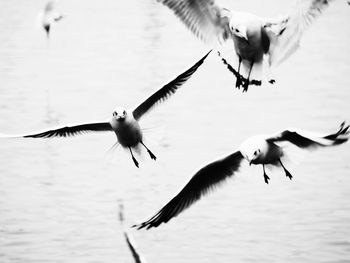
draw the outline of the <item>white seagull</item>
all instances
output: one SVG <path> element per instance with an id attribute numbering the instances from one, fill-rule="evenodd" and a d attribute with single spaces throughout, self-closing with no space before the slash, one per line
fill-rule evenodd
<path id="1" fill-rule="evenodd" d="M 264 18 L 248 13 L 240 12 L 224 8 L 218 5 L 215 0 L 157 0 L 170 8 L 195 35 L 203 41 L 211 45 L 222 44 L 227 41 L 233 41 L 236 55 L 239 61 L 237 72 L 224 58 L 223 61 L 237 78 L 236 87 L 239 88 L 243 85 L 243 91 L 247 91 L 249 84 L 261 85 L 261 80 L 249 80 L 253 67 L 262 70 L 265 64 L 267 64 L 266 72 L 272 66 L 277 65 L 286 59 L 298 48 L 301 37 L 313 20 L 319 16 L 332 0 L 297 0 L 294 8 L 287 15 L 275 18 Z M 248 74 L 245 79 L 241 74 L 241 66 Z M 274 83 L 273 78 L 268 81 Z"/>
<path id="2" fill-rule="evenodd" d="M 44 9 L 40 14 L 40 16 L 41 24 L 46 33 L 48 38 L 49 38 L 50 34 L 50 30 L 53 23 L 61 20 L 64 16 L 56 10 L 55 5 L 56 5 L 56 1 L 49 1 L 46 5 Z"/>
<path id="3" fill-rule="evenodd" d="M 117 107 L 113 112 L 111 120 L 107 122 L 90 123 L 57 128 L 37 133 L 25 135 L 13 136 L 1 136 L 5 137 L 44 138 L 72 136 L 87 132 L 99 132 L 106 131 L 115 132 L 118 141 L 124 148 L 128 148 L 132 157 L 134 164 L 139 167 L 138 161 L 135 158 L 132 149 L 137 147 L 141 144 L 147 151 L 152 159 L 156 161 L 156 156 L 151 152 L 143 142 L 143 136 L 142 131 L 138 122 L 142 116 L 146 113 L 158 103 L 164 101 L 177 91 L 192 75 L 202 64 L 211 51 L 210 51 L 190 68 L 168 83 L 149 97 L 133 110 L 127 110 L 121 107 Z"/>
<path id="4" fill-rule="evenodd" d="M 267 136 L 265 135 L 255 136 L 242 143 L 238 150 L 228 156 L 211 163 L 202 168 L 196 173 L 179 193 L 158 212 L 148 220 L 138 225 L 133 225 L 139 229 L 157 227 L 162 223 L 166 223 L 196 202 L 204 195 L 227 179 L 235 174 L 238 170 L 243 160 L 246 159 L 250 164 L 263 165 L 263 173 L 265 182 L 268 183 L 269 178 L 266 174 L 265 169 L 265 165 L 281 166 L 288 178 L 292 179 L 292 176 L 282 163 L 281 160 L 285 153 L 284 148 L 277 143 L 288 142 L 301 148 L 310 149 L 324 146 L 330 146 L 342 144 L 348 140 L 349 126 L 346 126 L 344 121 L 337 132 L 326 135 L 321 135 L 317 133 L 305 131 L 288 129 L 273 135 Z"/>

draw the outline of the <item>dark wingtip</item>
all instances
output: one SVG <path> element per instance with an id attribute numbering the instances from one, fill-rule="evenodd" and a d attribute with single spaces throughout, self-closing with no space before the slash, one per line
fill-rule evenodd
<path id="1" fill-rule="evenodd" d="M 148 225 L 146 223 L 143 223 L 139 224 L 135 224 L 130 227 L 135 228 L 138 230 L 140 230 L 146 227 Z M 150 228 L 148 227 L 145 229 L 147 230 Z"/>
<path id="2" fill-rule="evenodd" d="M 212 49 L 208 51 L 204 58 L 205 58 L 214 50 Z"/>
<path id="3" fill-rule="evenodd" d="M 212 51 L 214 49 L 209 50 L 202 58 L 202 59 L 199 60 L 195 65 L 201 65 L 208 56 Z"/>
<path id="4" fill-rule="evenodd" d="M 349 139 L 350 138 L 346 135 L 349 135 L 350 131 L 349 132 L 350 125 L 346 125 L 346 121 L 343 121 L 340 125 L 339 129 L 337 132 L 324 137 L 326 139 L 331 140 L 333 141 L 333 145 L 338 145 L 347 142 Z M 340 139 L 340 136 L 344 136 L 346 137 L 341 137 Z"/>

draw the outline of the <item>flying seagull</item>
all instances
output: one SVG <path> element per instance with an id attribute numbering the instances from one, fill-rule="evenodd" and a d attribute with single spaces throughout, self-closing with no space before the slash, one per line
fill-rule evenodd
<path id="1" fill-rule="evenodd" d="M 228 41 L 233 41 L 236 54 L 239 62 L 237 71 L 230 65 L 227 66 L 237 78 L 236 83 L 236 88 L 243 86 L 243 91 L 247 91 L 249 84 L 261 85 L 261 80 L 249 80 L 253 67 L 260 70 L 266 67 L 265 72 L 272 66 L 277 65 L 286 59 L 298 48 L 300 40 L 304 32 L 314 19 L 317 18 L 332 0 L 297 0 L 295 5 L 288 14 L 280 17 L 272 18 L 262 18 L 249 13 L 240 12 L 224 8 L 218 5 L 215 0 L 157 0 L 173 11 L 192 32 L 196 36 L 208 44 L 216 46 Z M 242 76 L 241 72 L 242 68 L 248 74 L 246 78 Z M 227 61 L 223 58 L 223 62 L 227 65 Z M 274 83 L 273 78 L 268 81 Z"/>
<path id="2" fill-rule="evenodd" d="M 50 35 L 50 30 L 53 23 L 61 20 L 64 16 L 56 10 L 55 5 L 56 5 L 56 1 L 48 1 L 44 9 L 41 13 L 40 16 L 41 24 L 46 33 L 47 37 L 48 39 Z"/>
<path id="3" fill-rule="evenodd" d="M 265 182 L 268 183 L 269 178 L 265 171 L 265 165 L 281 166 L 289 180 L 292 176 L 282 163 L 280 159 L 284 156 L 285 152 L 282 146 L 277 144 L 287 142 L 304 149 L 309 149 L 337 145 L 344 143 L 348 140 L 349 126 L 346 126 L 344 121 L 337 132 L 327 135 L 322 135 L 312 132 L 288 129 L 273 135 L 261 135 L 252 137 L 243 142 L 237 151 L 223 158 L 213 162 L 203 167 L 196 173 L 179 193 L 158 212 L 148 220 L 138 225 L 133 225 L 139 229 L 157 227 L 162 223 L 166 223 L 186 209 L 228 178 L 234 175 L 238 171 L 243 160 L 246 159 L 251 164 L 261 164 L 263 168 L 263 174 Z"/>
<path id="4" fill-rule="evenodd" d="M 131 235 L 132 234 L 129 234 L 127 230 L 125 230 L 123 226 L 124 224 L 124 207 L 122 202 L 120 200 L 119 207 L 119 220 L 123 228 L 124 236 L 126 242 L 131 253 L 135 263 L 147 263 L 146 259 L 144 258 L 137 247 L 136 243 Z"/>
<path id="5" fill-rule="evenodd" d="M 210 51 L 191 67 L 187 70 L 165 85 L 145 100 L 133 110 L 128 110 L 121 107 L 118 107 L 113 111 L 111 120 L 107 122 L 89 123 L 77 125 L 61 127 L 37 133 L 17 136 L 4 136 L 7 137 L 42 138 L 63 137 L 72 136 L 88 132 L 107 132 L 105 131 L 115 132 L 118 142 L 125 148 L 129 149 L 132 159 L 136 167 L 139 167 L 138 162 L 134 156 L 132 149 L 137 147 L 141 144 L 147 151 L 151 158 L 151 159 L 156 160 L 156 156 L 150 151 L 143 141 L 143 135 L 138 121 L 142 118 L 142 116 L 157 104 L 167 99 L 172 95 L 182 86 L 203 63 L 211 51 Z"/>

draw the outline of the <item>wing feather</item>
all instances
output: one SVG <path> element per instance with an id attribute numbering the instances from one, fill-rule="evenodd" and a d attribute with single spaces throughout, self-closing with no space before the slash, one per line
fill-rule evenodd
<path id="1" fill-rule="evenodd" d="M 230 12 L 226 9 L 222 8 L 216 4 L 214 0 L 157 0 L 166 6 L 173 11 L 178 18 L 187 26 L 192 33 L 203 41 L 207 43 L 214 43 L 218 42 L 220 43 L 228 38 L 229 34 L 229 22 L 228 17 L 230 16 Z"/>
<path id="2" fill-rule="evenodd" d="M 300 39 L 305 31 L 316 18 L 320 16 L 323 12 L 333 0 L 298 0 L 289 15 L 276 20 L 271 20 L 266 23 L 264 27 L 270 39 L 269 61 L 270 65 L 276 65 L 282 62 L 297 50 L 300 44 Z"/>
<path id="3" fill-rule="evenodd" d="M 236 152 L 224 158 L 209 164 L 204 167 L 197 172 L 180 192 L 158 212 L 148 220 L 138 225 L 134 225 L 139 229 L 157 227 L 162 223 L 167 223 L 171 218 L 175 217 L 193 204 L 215 187 L 237 172 L 243 159 L 243 156 L 240 151 L 236 151 Z"/>
<path id="4" fill-rule="evenodd" d="M 301 148 L 308 148 L 313 149 L 311 148 L 330 146 L 341 144 L 346 142 L 350 138 L 348 137 L 349 131 L 349 125 L 345 126 L 345 121 L 340 126 L 339 130 L 337 132 L 327 135 L 321 135 L 316 133 L 305 131 L 298 131 L 286 130 L 278 134 L 267 139 L 267 141 L 274 142 L 278 142 L 287 141 Z"/>
<path id="5" fill-rule="evenodd" d="M 158 103 L 164 101 L 177 91 L 177 89 L 181 87 L 193 74 L 203 63 L 204 61 L 211 51 L 211 50 L 203 57 L 190 68 L 178 76 L 173 80 L 164 86 L 153 94 L 142 103 L 133 111 L 133 115 L 136 120 L 138 120 L 148 111 Z"/>
<path id="6" fill-rule="evenodd" d="M 18 136 L 16 137 L 33 138 L 41 138 L 62 137 L 66 137 L 73 136 L 88 132 L 114 131 L 113 130 L 109 122 L 103 122 L 99 123 L 93 123 L 70 126 L 67 126 L 38 133 L 31 134 Z"/>

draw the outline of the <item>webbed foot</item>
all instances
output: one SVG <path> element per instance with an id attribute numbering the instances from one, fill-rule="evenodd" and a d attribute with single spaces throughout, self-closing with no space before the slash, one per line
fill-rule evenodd
<path id="1" fill-rule="evenodd" d="M 249 84 L 249 80 L 246 80 L 243 85 L 243 92 L 242 90 L 243 93 L 248 91 Z"/>
<path id="2" fill-rule="evenodd" d="M 139 168 L 139 164 L 137 160 L 136 161 L 135 157 L 132 156 L 132 159 L 136 167 Z"/>
<path id="3" fill-rule="evenodd" d="M 270 181 L 269 175 L 268 177 L 266 173 L 264 173 L 264 180 L 266 184 L 269 184 L 269 179 Z"/>
<path id="4" fill-rule="evenodd" d="M 149 150 L 147 150 L 148 154 L 149 154 L 151 159 L 156 160 L 156 156 Z"/>
<path id="5" fill-rule="evenodd" d="M 235 86 L 237 89 L 241 89 L 240 88 L 242 85 L 242 80 L 240 76 L 239 75 L 236 79 L 236 83 Z"/>

